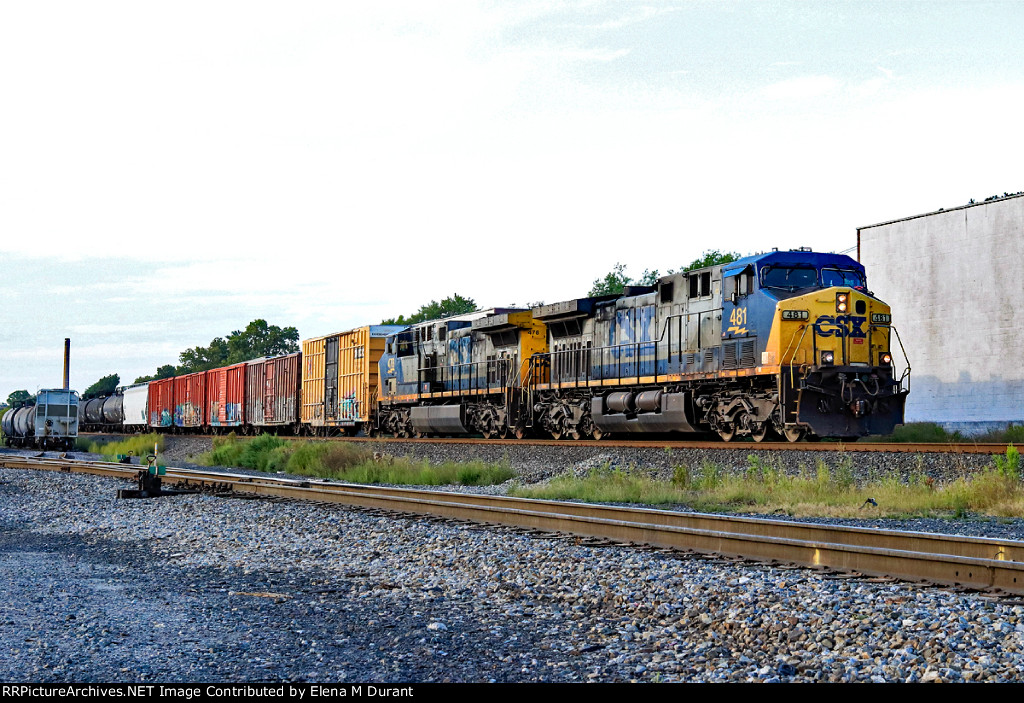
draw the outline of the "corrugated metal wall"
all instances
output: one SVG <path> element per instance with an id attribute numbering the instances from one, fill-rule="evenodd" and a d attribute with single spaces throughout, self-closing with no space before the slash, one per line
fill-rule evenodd
<path id="1" fill-rule="evenodd" d="M 302 341 L 302 410 L 301 417 L 303 423 L 321 427 L 325 422 L 324 411 L 326 336 Z"/>
<path id="2" fill-rule="evenodd" d="M 249 362 L 246 370 L 247 396 L 247 422 L 257 426 L 269 426 L 293 424 L 299 420 L 300 365 L 302 357 L 299 352 L 289 355 Z"/>
<path id="3" fill-rule="evenodd" d="M 174 378 L 174 425 L 182 427 L 199 427 L 205 424 L 203 411 L 206 399 L 206 378 L 207 372 L 199 372 Z"/>
<path id="4" fill-rule="evenodd" d="M 149 425 L 155 427 L 171 427 L 174 423 L 174 398 L 175 378 L 152 381 L 148 387 L 148 393 Z"/>
<path id="5" fill-rule="evenodd" d="M 204 415 L 207 419 L 206 424 L 213 426 L 240 426 L 245 420 L 245 398 L 246 362 L 234 365 L 215 369 L 206 372 L 206 405 Z"/>

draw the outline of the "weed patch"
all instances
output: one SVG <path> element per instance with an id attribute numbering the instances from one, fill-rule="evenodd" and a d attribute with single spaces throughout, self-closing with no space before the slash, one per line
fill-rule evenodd
<path id="1" fill-rule="evenodd" d="M 119 455 L 126 455 L 130 454 L 141 457 L 144 464 L 146 456 L 153 454 L 155 445 L 158 454 L 164 450 L 164 436 L 154 433 L 150 434 L 132 436 L 116 441 L 111 441 L 86 437 L 77 437 L 74 448 L 79 451 L 99 454 L 112 461 Z"/>
<path id="2" fill-rule="evenodd" d="M 503 482 L 513 477 L 514 473 L 507 460 L 492 464 L 480 461 L 460 462 L 447 462 L 437 465 L 407 457 L 380 456 L 360 445 L 338 442 L 288 441 L 266 434 L 251 440 L 241 440 L 231 435 L 215 440 L 213 450 L 201 456 L 199 460 L 200 464 L 248 468 L 270 472 L 280 472 L 340 480 L 355 483 L 417 485 L 490 485 Z"/>

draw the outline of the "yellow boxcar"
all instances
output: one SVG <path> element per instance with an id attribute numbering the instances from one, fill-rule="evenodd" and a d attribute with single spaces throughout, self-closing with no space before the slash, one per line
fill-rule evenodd
<path id="1" fill-rule="evenodd" d="M 315 433 L 326 434 L 333 428 L 344 428 L 353 434 L 371 420 L 378 389 L 378 362 L 384 351 L 387 335 L 405 329 L 400 326 L 379 325 L 364 327 L 302 341 L 302 423 Z"/>

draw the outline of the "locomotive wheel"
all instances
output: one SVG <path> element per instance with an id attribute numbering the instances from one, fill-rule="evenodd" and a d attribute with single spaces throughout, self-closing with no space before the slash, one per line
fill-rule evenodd
<path id="1" fill-rule="evenodd" d="M 502 426 L 497 436 L 501 439 L 508 439 L 512 432 L 507 425 L 502 425 Z"/>
<path id="2" fill-rule="evenodd" d="M 598 440 L 602 439 L 605 435 L 603 431 L 596 427 L 595 426 L 591 435 L 594 440 Z"/>
<path id="3" fill-rule="evenodd" d="M 761 423 L 754 428 L 751 432 L 751 436 L 754 441 L 758 443 L 762 442 L 767 437 L 769 430 L 768 423 Z"/>
<path id="4" fill-rule="evenodd" d="M 490 425 L 489 425 L 483 429 L 481 433 L 483 438 L 486 440 L 488 440 L 496 436 L 492 430 Z"/>
<path id="5" fill-rule="evenodd" d="M 805 432 L 803 428 L 789 426 L 791 427 L 784 427 L 783 434 L 787 441 L 793 443 L 800 441 L 804 436 Z"/>
<path id="6" fill-rule="evenodd" d="M 513 436 L 517 439 L 522 439 L 526 436 L 527 432 L 525 427 L 521 426 L 516 426 L 513 432 Z"/>
<path id="7" fill-rule="evenodd" d="M 557 440 L 561 439 L 563 435 L 562 431 L 560 430 L 550 430 L 550 434 L 552 438 L 552 439 Z"/>
<path id="8" fill-rule="evenodd" d="M 735 426 L 730 424 L 720 427 L 717 431 L 719 436 L 723 442 L 730 442 L 734 438 L 736 433 Z"/>
<path id="9" fill-rule="evenodd" d="M 567 434 L 567 438 L 574 440 L 580 440 L 581 436 L 580 432 L 576 429 L 571 429 Z"/>

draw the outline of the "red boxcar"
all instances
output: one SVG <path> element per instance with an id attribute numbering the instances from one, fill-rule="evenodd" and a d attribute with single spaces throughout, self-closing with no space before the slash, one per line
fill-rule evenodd
<path id="1" fill-rule="evenodd" d="M 246 362 L 210 370 L 206 372 L 206 403 L 204 412 L 205 424 L 214 427 L 241 426 L 245 421 Z"/>
<path id="2" fill-rule="evenodd" d="M 148 424 L 152 427 L 171 427 L 174 423 L 174 414 L 175 410 L 174 397 L 175 378 L 169 378 L 152 381 L 148 387 Z"/>
<path id="3" fill-rule="evenodd" d="M 297 426 L 300 408 L 299 397 L 301 381 L 301 353 L 294 353 L 288 355 L 266 359 L 261 359 L 249 362 L 246 374 L 247 396 L 247 407 L 246 422 L 258 429 L 262 427 L 270 427 Z"/>
<path id="4" fill-rule="evenodd" d="M 206 399 L 206 371 L 175 377 L 174 381 L 174 426 L 188 428 L 197 428 L 206 424 L 203 411 Z"/>

